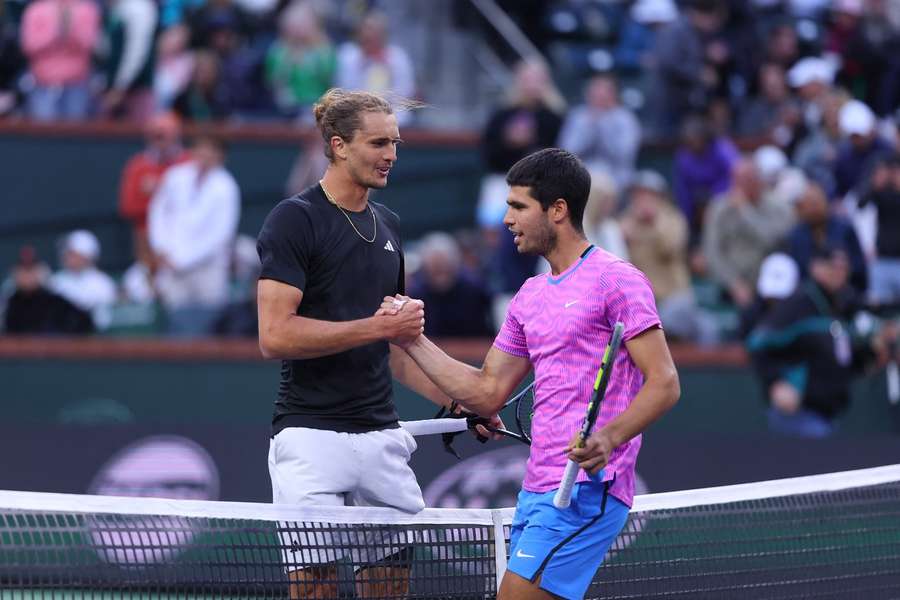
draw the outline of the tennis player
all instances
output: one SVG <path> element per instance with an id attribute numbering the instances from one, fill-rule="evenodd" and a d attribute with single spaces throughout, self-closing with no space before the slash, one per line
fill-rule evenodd
<path id="1" fill-rule="evenodd" d="M 634 493 L 634 469 L 643 430 L 675 404 L 680 394 L 678 377 L 665 340 L 648 279 L 632 265 L 586 241 L 581 224 L 590 186 L 590 176 L 578 158 L 561 149 L 545 149 L 523 158 L 510 169 L 506 179 L 510 187 L 504 223 L 512 233 L 519 252 L 540 254 L 548 260 L 552 272 L 528 279 L 510 303 L 506 319 L 480 369 L 450 358 L 424 336 L 398 342 L 437 385 L 465 408 L 483 416 L 495 415 L 511 392 L 533 368 L 535 393 L 531 452 L 511 531 L 511 556 L 498 596 L 499 600 L 582 599 L 609 546 L 625 524 Z M 603 352 L 616 322 L 624 322 L 624 347 L 617 356 L 596 427 L 584 448 L 574 448 Z M 552 502 L 569 457 L 585 468 L 579 474 L 569 509 L 558 510 Z M 381 308 L 387 313 L 398 311 L 387 296 Z M 418 305 L 407 303 L 399 312 L 414 312 Z"/>
<path id="2" fill-rule="evenodd" d="M 390 353 L 387 339 L 410 342 L 423 332 L 424 318 L 421 303 L 409 303 L 412 309 L 391 315 L 375 314 L 384 296 L 404 293 L 404 262 L 398 215 L 369 198 L 369 190 L 385 188 L 400 142 L 397 120 L 389 102 L 375 94 L 332 89 L 313 108 L 330 163 L 320 183 L 279 204 L 268 214 L 257 240 L 262 269 L 258 288 L 259 344 L 264 357 L 283 359 L 280 386 L 275 404 L 269 458 L 274 503 L 308 506 L 338 505 L 387 506 L 413 513 L 425 507 L 421 491 L 408 461 L 417 444 L 409 433 L 398 427 L 398 416 L 392 397 L 392 374 L 404 384 L 442 405 L 450 402 L 403 352 Z M 343 557 L 337 543 L 326 536 L 318 535 L 319 549 L 285 534 L 285 561 L 289 566 L 292 598 L 338 598 L 337 571 L 332 562 Z M 387 565 L 403 565 L 402 557 L 375 557 L 382 562 L 357 572 L 357 597 L 402 597 L 408 586 L 408 572 Z"/>

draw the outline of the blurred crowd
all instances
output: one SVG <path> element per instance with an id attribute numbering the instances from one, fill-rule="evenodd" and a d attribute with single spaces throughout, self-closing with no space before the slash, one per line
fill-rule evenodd
<path id="1" fill-rule="evenodd" d="M 231 119 L 249 120 L 306 119 L 312 102 L 332 86 L 359 88 L 411 97 L 416 94 L 412 63 L 405 50 L 388 42 L 388 21 L 366 2 L 308 0 L 3 0 L 0 10 L 0 115 L 17 115 L 38 121 L 104 119 L 141 121 L 156 112 L 172 110 L 185 120 L 200 121 Z"/>
<path id="2" fill-rule="evenodd" d="M 709 345 L 735 340 L 745 343 L 767 395 L 771 427 L 804 435 L 828 435 L 847 404 L 854 374 L 896 356 L 894 316 L 900 303 L 900 142 L 897 123 L 900 100 L 900 0 L 687 0 L 579 1 L 541 3 L 537 22 L 530 3 L 501 2 L 549 58 L 516 61 L 511 81 L 480 129 L 484 171 L 471 230 L 433 233 L 407 244 L 407 289 L 428 304 L 427 334 L 434 336 L 490 336 L 499 326 L 508 301 L 526 279 L 548 268 L 542 260 L 518 254 L 505 228 L 506 172 L 520 158 L 543 147 L 560 146 L 580 155 L 592 172 L 592 190 L 583 225 L 589 241 L 634 263 L 651 280 L 664 327 L 671 339 Z M 73 231 L 60 242 L 59 270 L 54 273 L 26 247 L 5 285 L 7 332 L 83 332 L 107 329 L 121 304 L 161 306 L 162 329 L 176 335 L 229 334 L 255 336 L 255 281 L 258 267 L 253 240 L 238 235 L 241 189 L 226 167 L 223 141 L 199 135 L 186 150 L 181 139 L 182 121 L 230 118 L 307 118 L 309 105 L 331 85 L 416 96 L 413 62 L 401 46 L 390 43 L 386 18 L 366 2 L 348 19 L 348 4 L 295 0 L 162 0 L 35 0 L 24 6 L 5 2 L 3 63 L 0 67 L 0 109 L 36 119 L 133 118 L 146 121 L 146 149 L 130 160 L 121 176 L 119 210 L 132 229 L 135 263 L 115 281 L 96 267 L 100 246 L 90 231 Z M 312 143 L 299 157 L 285 184 L 288 195 L 316 182 L 326 165 L 319 143 Z M 640 157 L 649 139 L 672 160 L 657 169 Z M 577 72 L 578 87 L 566 93 L 559 74 Z"/>

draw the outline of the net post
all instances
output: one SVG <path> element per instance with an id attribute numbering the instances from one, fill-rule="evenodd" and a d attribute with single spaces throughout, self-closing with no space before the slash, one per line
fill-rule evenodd
<path id="1" fill-rule="evenodd" d="M 507 568 L 506 538 L 504 529 L 503 516 L 503 511 L 499 509 L 493 509 L 491 512 L 494 530 L 495 560 L 496 570 L 496 589 L 499 593 L 501 582 Z"/>

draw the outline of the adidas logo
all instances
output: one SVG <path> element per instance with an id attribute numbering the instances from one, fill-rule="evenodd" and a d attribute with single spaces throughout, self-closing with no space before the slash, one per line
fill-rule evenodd
<path id="1" fill-rule="evenodd" d="M 388 251 L 393 252 L 396 250 L 389 239 L 384 246 L 384 249 Z"/>

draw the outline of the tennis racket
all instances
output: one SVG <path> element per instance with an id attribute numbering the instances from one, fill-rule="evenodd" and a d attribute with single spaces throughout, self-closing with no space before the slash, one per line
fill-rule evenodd
<path id="1" fill-rule="evenodd" d="M 585 443 L 591 432 L 599 414 L 600 406 L 607 387 L 612 370 L 623 337 L 624 327 L 623 322 L 616 322 L 610 341 L 606 348 L 594 383 L 593 392 L 579 436 L 577 447 L 584 447 Z M 572 491 L 579 468 L 578 463 L 570 459 L 567 463 L 566 468 L 553 502 L 556 507 L 562 509 L 570 505 Z"/>
<path id="2" fill-rule="evenodd" d="M 401 421 L 400 425 L 414 436 L 440 434 L 444 436 L 445 449 L 459 458 L 458 454 L 452 446 L 452 442 L 456 435 L 467 430 L 474 430 L 479 424 L 490 432 L 514 439 L 527 445 L 531 444 L 531 425 L 534 401 L 534 383 L 532 383 L 506 401 L 499 412 L 502 419 L 504 413 L 508 413 L 505 422 L 515 422 L 515 430 L 490 426 L 490 420 L 465 411 L 454 413 L 443 407 L 433 419 L 416 421 Z"/>

